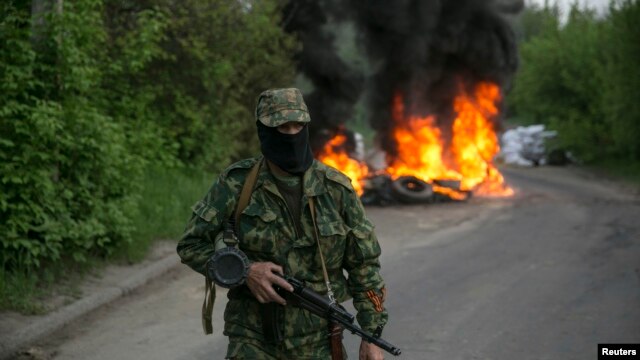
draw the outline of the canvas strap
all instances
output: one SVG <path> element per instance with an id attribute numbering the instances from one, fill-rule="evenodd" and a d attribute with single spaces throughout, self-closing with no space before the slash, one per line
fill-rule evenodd
<path id="1" fill-rule="evenodd" d="M 318 252 L 321 260 L 322 269 L 323 271 L 323 275 L 327 289 L 327 294 L 331 302 L 335 304 L 335 300 L 334 296 L 329 279 L 324 258 L 320 244 L 320 243 L 316 218 L 315 201 L 313 197 L 309 197 L 309 202 L 314 229 L 314 233 L 318 248 Z"/>
<path id="2" fill-rule="evenodd" d="M 205 272 L 205 293 L 204 300 L 202 308 L 202 323 L 205 335 L 212 334 L 212 312 L 215 299 L 215 288 L 212 282 L 208 277 L 206 270 Z"/>
<path id="3" fill-rule="evenodd" d="M 324 258 L 320 244 L 318 229 L 316 218 L 315 201 L 313 197 L 309 197 L 309 202 L 314 229 L 314 233 L 318 247 L 318 251 L 321 261 L 323 275 L 327 289 L 327 296 L 332 303 L 336 302 L 329 279 Z M 343 354 L 342 337 L 343 328 L 338 324 L 332 321 L 329 321 L 328 325 L 331 353 L 331 360 L 344 360 Z"/>
<path id="4" fill-rule="evenodd" d="M 264 158 L 262 161 L 258 161 L 252 168 L 248 174 L 245 180 L 235 211 L 234 218 L 235 228 L 236 234 L 239 234 L 239 219 L 242 212 L 246 207 L 252 194 L 253 188 L 256 182 L 258 173 L 261 166 L 264 161 Z"/>

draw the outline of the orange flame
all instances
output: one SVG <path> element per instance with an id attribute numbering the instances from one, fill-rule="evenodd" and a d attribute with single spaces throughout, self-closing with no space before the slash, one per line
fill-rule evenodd
<path id="1" fill-rule="evenodd" d="M 365 163 L 362 163 L 348 156 L 344 144 L 346 143 L 347 137 L 342 134 L 338 134 L 333 138 L 324 146 L 321 154 L 319 155 L 318 160 L 341 171 L 352 180 L 352 184 L 359 196 L 363 193 L 362 182 L 368 175 L 368 168 Z"/>
<path id="2" fill-rule="evenodd" d="M 454 109 L 458 115 L 453 125 L 453 135 L 451 147 L 451 151 L 454 155 L 462 181 L 461 189 L 473 190 L 476 195 L 505 196 L 510 196 L 514 193 L 512 189 L 506 185 L 504 179 L 492 162 L 493 158 L 500 150 L 498 138 L 490 118 L 499 114 L 495 103 L 500 100 L 500 90 L 498 86 L 489 82 L 484 82 L 477 85 L 475 91 L 475 96 L 471 98 L 465 94 L 457 96 L 454 102 Z"/>
<path id="3" fill-rule="evenodd" d="M 401 94 L 396 94 L 393 101 L 392 116 L 395 126 L 392 132 L 397 144 L 397 154 L 387 157 L 388 167 L 384 170 L 394 179 L 404 176 L 413 176 L 432 184 L 434 191 L 459 200 L 465 198 L 468 191 L 473 191 L 475 195 L 490 196 L 513 196 L 513 190 L 506 185 L 502 176 L 492 162 L 493 157 L 500 151 L 497 135 L 490 119 L 499 113 L 496 104 L 500 99 L 500 89 L 496 84 L 484 82 L 477 85 L 473 96 L 462 93 L 455 98 L 453 108 L 457 115 L 450 130 L 451 139 L 448 143 L 444 141 L 442 131 L 437 125 L 435 116 L 431 115 L 423 117 L 415 116 L 405 117 L 404 103 Z M 323 162 L 340 170 L 350 177 L 357 192 L 361 194 L 364 179 L 369 175 L 366 165 L 349 157 L 344 149 L 346 136 L 339 134 L 326 144 L 319 158 Z M 460 180 L 460 191 L 434 184 L 432 180 L 446 180 Z"/>
<path id="4" fill-rule="evenodd" d="M 395 179 L 402 176 L 414 176 L 425 181 L 433 179 L 461 179 L 460 174 L 451 170 L 444 162 L 443 154 L 444 150 L 440 129 L 435 125 L 435 116 L 418 117 L 414 116 L 404 119 L 404 104 L 401 97 L 398 93 L 394 99 L 394 103 L 392 116 L 395 123 L 394 136 L 398 145 L 397 154 L 392 158 L 388 158 L 389 165 L 385 171 Z"/>

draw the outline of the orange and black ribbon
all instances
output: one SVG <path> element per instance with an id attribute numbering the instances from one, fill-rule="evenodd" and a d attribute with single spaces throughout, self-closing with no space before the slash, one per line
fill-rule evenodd
<path id="1" fill-rule="evenodd" d="M 385 300 L 386 296 L 386 289 L 382 288 L 380 292 L 380 294 L 374 290 L 368 290 L 366 294 L 367 294 L 367 296 L 374 305 L 377 312 L 382 312 L 384 309 L 383 304 Z"/>

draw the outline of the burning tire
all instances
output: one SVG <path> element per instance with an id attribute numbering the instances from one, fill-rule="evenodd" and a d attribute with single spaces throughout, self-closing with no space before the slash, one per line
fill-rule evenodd
<path id="1" fill-rule="evenodd" d="M 434 179 L 433 182 L 436 185 L 452 189 L 458 191 L 460 190 L 461 186 L 461 181 L 459 180 L 439 179 Z"/>
<path id="2" fill-rule="evenodd" d="M 431 185 L 413 176 L 404 176 L 397 179 L 391 183 L 391 191 L 394 197 L 399 201 L 405 203 L 413 204 L 431 202 L 433 198 L 434 193 Z"/>

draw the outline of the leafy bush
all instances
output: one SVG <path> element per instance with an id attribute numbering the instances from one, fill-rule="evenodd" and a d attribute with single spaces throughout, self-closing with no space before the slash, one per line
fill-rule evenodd
<path id="1" fill-rule="evenodd" d="M 117 251 L 132 248 L 133 236 L 155 236 L 175 233 L 174 225 L 170 231 L 147 232 L 136 223 L 145 219 L 139 212 L 166 206 L 185 206 L 171 197 L 154 195 L 151 199 L 142 197 L 156 179 L 167 185 L 173 182 L 165 176 L 184 172 L 183 168 L 218 169 L 248 152 L 257 150 L 253 112 L 257 95 L 265 88 L 290 85 L 294 72 L 291 59 L 298 43 L 280 29 L 278 1 L 263 1 L 189 0 L 177 2 L 168 0 L 129 1 L 111 0 L 78 0 L 35 14 L 29 2 L 9 1 L 0 6 L 0 116 L 0 259 L 3 277 L 30 273 L 45 265 L 51 265 L 62 259 L 81 263 L 94 256 L 107 257 Z"/>
<path id="2" fill-rule="evenodd" d="M 123 242 L 129 241 L 132 228 L 129 214 L 134 213 L 139 160 L 136 155 L 129 152 L 123 127 L 101 112 L 92 90 L 101 84 L 99 62 L 103 59 L 102 48 L 105 37 L 101 27 L 100 8 L 96 2 L 76 2 L 60 15 L 50 15 L 47 20 L 52 36 L 38 45 L 53 50 L 40 55 L 33 49 L 29 31 L 28 14 L 16 8 L 4 8 L 0 42 L 13 45 L 0 49 L 0 69 L 3 78 L 0 85 L 0 127 L 2 135 L 0 143 L 0 227 L 2 250 L 0 257 L 3 267 L 9 270 L 37 266 L 43 261 L 55 261 L 65 257 L 81 262 L 90 254 L 109 254 Z"/>
<path id="3" fill-rule="evenodd" d="M 640 29 L 638 25 L 640 21 L 640 2 L 632 0 L 625 0 L 617 3 L 612 3 L 608 20 L 604 25 L 604 33 L 602 43 L 602 49 L 606 57 L 606 61 L 602 67 L 600 77 L 602 81 L 601 102 L 606 126 L 612 137 L 612 142 L 610 146 L 615 154 L 624 160 L 631 160 L 640 163 L 640 100 L 640 69 L 637 64 L 640 57 Z"/>
<path id="4" fill-rule="evenodd" d="M 560 145 L 571 150 L 584 161 L 591 162 L 609 158 L 624 158 L 640 162 L 640 127 L 637 120 L 640 115 L 637 99 L 640 79 L 640 71 L 636 63 L 640 52 L 639 33 L 636 24 L 640 19 L 639 2 L 631 0 L 623 0 L 611 4 L 609 15 L 604 18 L 598 17 L 592 10 L 573 7 L 565 24 L 561 26 L 557 12 L 546 8 L 529 10 L 528 19 L 539 18 L 534 24 L 545 23 L 544 27 L 536 26 L 537 34 L 525 39 L 521 46 L 521 68 L 515 80 L 515 87 L 507 99 L 517 117 L 529 123 L 543 123 L 558 131 Z"/>
<path id="5" fill-rule="evenodd" d="M 116 46 L 112 48 L 118 59 L 139 59 L 146 54 L 149 61 L 142 64 L 121 63 L 114 67 L 117 71 L 110 76 L 114 80 L 108 85 L 116 103 L 123 88 L 132 100 L 121 103 L 118 116 L 126 119 L 137 115 L 130 112 L 138 110 L 130 103 L 145 103 L 143 117 L 160 126 L 165 136 L 176 143 L 170 144 L 180 160 L 185 163 L 205 166 L 210 170 L 229 163 L 232 159 L 258 151 L 253 114 L 257 96 L 265 88 L 290 85 L 295 71 L 291 58 L 296 47 L 295 39 L 283 32 L 279 25 L 279 9 L 274 1 L 242 2 L 219 0 L 187 0 L 179 2 L 159 0 L 149 3 L 142 2 L 129 4 L 133 9 L 127 8 L 129 12 L 137 15 L 114 17 L 110 24 L 110 31 L 114 36 Z M 123 13 L 122 3 L 114 1 L 107 12 L 117 14 Z M 155 44 L 153 48 L 141 50 L 150 43 Z M 145 101 L 136 101 L 141 96 Z"/>

